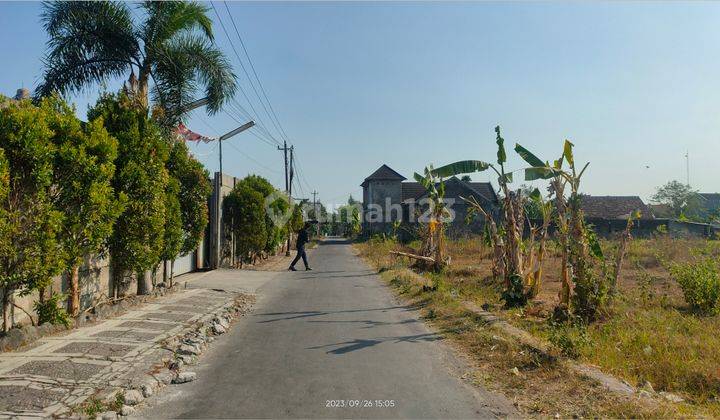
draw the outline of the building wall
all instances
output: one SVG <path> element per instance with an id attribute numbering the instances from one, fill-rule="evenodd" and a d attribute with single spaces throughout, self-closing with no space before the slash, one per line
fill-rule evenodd
<path id="1" fill-rule="evenodd" d="M 231 251 L 233 243 L 233 239 L 232 234 L 228 232 L 228 226 L 222 215 L 222 201 L 234 188 L 237 183 L 241 179 L 228 175 L 215 172 L 213 182 L 213 193 L 211 197 L 209 206 L 210 216 L 210 255 L 209 264 L 210 268 L 229 267 L 234 265 L 234 256 Z"/>
<path id="2" fill-rule="evenodd" d="M 401 181 L 385 181 L 379 180 L 377 181 L 369 181 L 368 185 L 369 197 L 368 202 L 377 204 L 384 206 L 388 197 L 390 200 L 391 204 L 400 204 L 402 201 Z"/>
<path id="3" fill-rule="evenodd" d="M 387 204 L 400 206 L 402 202 L 402 190 L 400 181 L 379 180 L 370 180 L 364 189 L 363 194 L 363 224 L 366 229 L 374 229 L 374 223 L 368 222 L 368 217 L 373 214 L 382 221 L 393 220 L 402 220 L 402 210 L 398 211 L 391 211 L 389 217 L 391 218 L 386 220 L 384 212 L 389 208 Z M 379 213 L 375 211 L 370 212 L 370 205 L 379 205 L 382 210 Z"/>

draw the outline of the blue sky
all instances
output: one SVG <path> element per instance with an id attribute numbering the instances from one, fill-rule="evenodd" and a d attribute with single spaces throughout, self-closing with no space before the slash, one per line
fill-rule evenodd
<path id="1" fill-rule="evenodd" d="M 582 190 L 593 195 L 639 195 L 647 200 L 657 186 L 673 179 L 685 180 L 685 152 L 690 151 L 690 184 L 701 191 L 720 191 L 720 112 L 720 4 L 707 2 L 663 3 L 642 2 L 494 3 L 233 3 L 228 3 L 275 111 L 297 150 L 302 189 L 293 195 L 308 197 L 313 188 L 324 203 L 343 202 L 349 193 L 359 197 L 361 181 L 384 162 L 407 177 L 430 163 L 438 165 L 461 159 L 491 160 L 495 155 L 493 126 L 501 124 L 508 144 L 519 142 L 543 157 L 557 157 L 565 137 L 576 143 L 576 159 L 591 162 Z M 39 23 L 40 3 L 0 3 L 0 51 L 4 63 L 0 70 L 0 92 L 9 95 L 22 85 L 31 88 L 38 83 L 46 37 Z M 239 176 L 257 172 L 282 187 L 282 153 L 246 132 L 224 143 L 224 172 Z M 226 112 L 211 117 L 197 111 L 187 124 L 192 130 L 211 135 L 223 134 L 237 125 Z M 215 27 L 217 41 L 232 60 L 243 85 L 269 130 L 275 132 L 251 89 L 219 25 Z M 211 172 L 218 169 L 216 145 L 203 145 L 191 148 Z M 96 87 L 72 98 L 81 117 L 100 89 Z M 223 3 L 215 3 L 227 28 L 231 28 Z M 510 168 L 520 168 L 523 163 L 511 155 Z M 475 174 L 474 180 L 490 180 L 489 174 Z M 240 94 L 237 101 L 250 108 Z"/>

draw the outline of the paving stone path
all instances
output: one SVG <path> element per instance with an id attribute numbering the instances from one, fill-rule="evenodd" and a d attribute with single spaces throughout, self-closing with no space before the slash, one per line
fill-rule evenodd
<path id="1" fill-rule="evenodd" d="M 36 342 L 17 351 L 0 354 L 0 416 L 45 417 L 67 414 L 90 397 L 110 399 L 119 391 L 141 389 L 145 394 L 152 393 L 152 388 L 178 380 L 178 375 L 186 379 L 191 375 L 180 375 L 180 367 L 192 362 L 206 342 L 212 341 L 212 326 L 217 334 L 225 331 L 227 319 L 243 304 L 239 294 L 202 288 L 177 291 L 134 308 L 119 316 L 58 335 L 43 337 Z M 189 345 L 191 354 L 178 356 L 177 351 L 180 345 Z M 224 324 L 221 328 L 215 321 Z M 225 317 L 221 322 L 219 316 Z"/>

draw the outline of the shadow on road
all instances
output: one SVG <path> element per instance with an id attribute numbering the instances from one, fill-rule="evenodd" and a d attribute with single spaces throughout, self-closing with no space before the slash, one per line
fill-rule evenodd
<path id="1" fill-rule="evenodd" d="M 264 313 L 255 314 L 254 316 L 283 316 L 279 318 L 269 319 L 258 322 L 261 323 L 265 323 L 302 318 L 320 316 L 334 314 L 354 313 L 378 311 L 386 311 L 395 309 L 412 310 L 414 309 L 408 306 L 400 305 L 398 306 L 384 307 L 380 308 L 360 309 L 355 309 L 331 311 L 304 311 L 286 312 Z"/>
<path id="2" fill-rule="evenodd" d="M 421 322 L 416 319 L 408 319 L 398 322 L 387 322 L 383 321 L 363 320 L 311 320 L 307 322 L 314 323 L 340 323 L 359 324 L 363 324 L 367 325 L 363 328 L 370 328 L 378 326 L 397 325 L 403 325 Z"/>
<path id="3" fill-rule="evenodd" d="M 326 353 L 339 355 L 375 346 L 382 343 L 389 342 L 396 344 L 408 342 L 412 343 L 437 341 L 443 339 L 443 337 L 434 333 L 426 333 L 416 335 L 393 337 L 383 337 L 375 339 L 356 339 L 352 341 L 317 346 L 306 348 L 311 350 L 328 348 L 329 347 L 342 346 L 335 349 L 326 351 Z"/>

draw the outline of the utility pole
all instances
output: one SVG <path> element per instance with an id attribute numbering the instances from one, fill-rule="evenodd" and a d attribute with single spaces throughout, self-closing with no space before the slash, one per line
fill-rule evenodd
<path id="1" fill-rule="evenodd" d="M 285 142 L 284 140 L 283 147 L 277 146 L 277 149 L 284 152 L 284 156 L 285 176 L 285 189 L 289 196 L 288 170 L 288 149 L 286 140 Z"/>
<path id="2" fill-rule="evenodd" d="M 293 154 L 294 146 L 287 147 L 287 141 L 283 141 L 283 147 L 278 146 L 277 149 L 283 151 L 284 155 L 285 177 L 285 182 L 286 192 L 288 197 L 289 203 L 292 207 L 292 193 L 293 163 Z M 286 256 L 290 255 L 291 238 L 292 234 L 290 229 L 288 227 L 288 234 L 286 250 Z M 288 150 L 290 153 L 290 157 L 288 162 Z"/>
<path id="3" fill-rule="evenodd" d="M 686 151 L 686 176 L 687 186 L 690 187 L 689 162 L 689 151 Z"/>
<path id="4" fill-rule="evenodd" d="M 317 191 L 313 191 L 312 193 L 313 197 L 313 206 L 314 216 L 317 221 L 318 219 L 318 215 L 317 202 L 316 197 L 318 193 Z"/>
<path id="5" fill-rule="evenodd" d="M 319 221 L 316 225 L 316 235 L 319 235 L 320 229 L 319 223 L 320 219 L 319 215 L 318 214 L 318 209 L 316 197 L 318 193 L 315 189 L 312 193 L 313 197 L 313 207 L 314 217 L 316 221 Z"/>
<path id="6" fill-rule="evenodd" d="M 290 146 L 289 151 L 290 153 L 289 174 L 288 195 L 290 199 L 290 203 L 292 206 L 292 186 L 294 174 L 293 158 L 294 146 Z M 286 256 L 290 256 L 290 250 L 292 233 L 290 229 L 288 229 L 288 238 Z"/>

